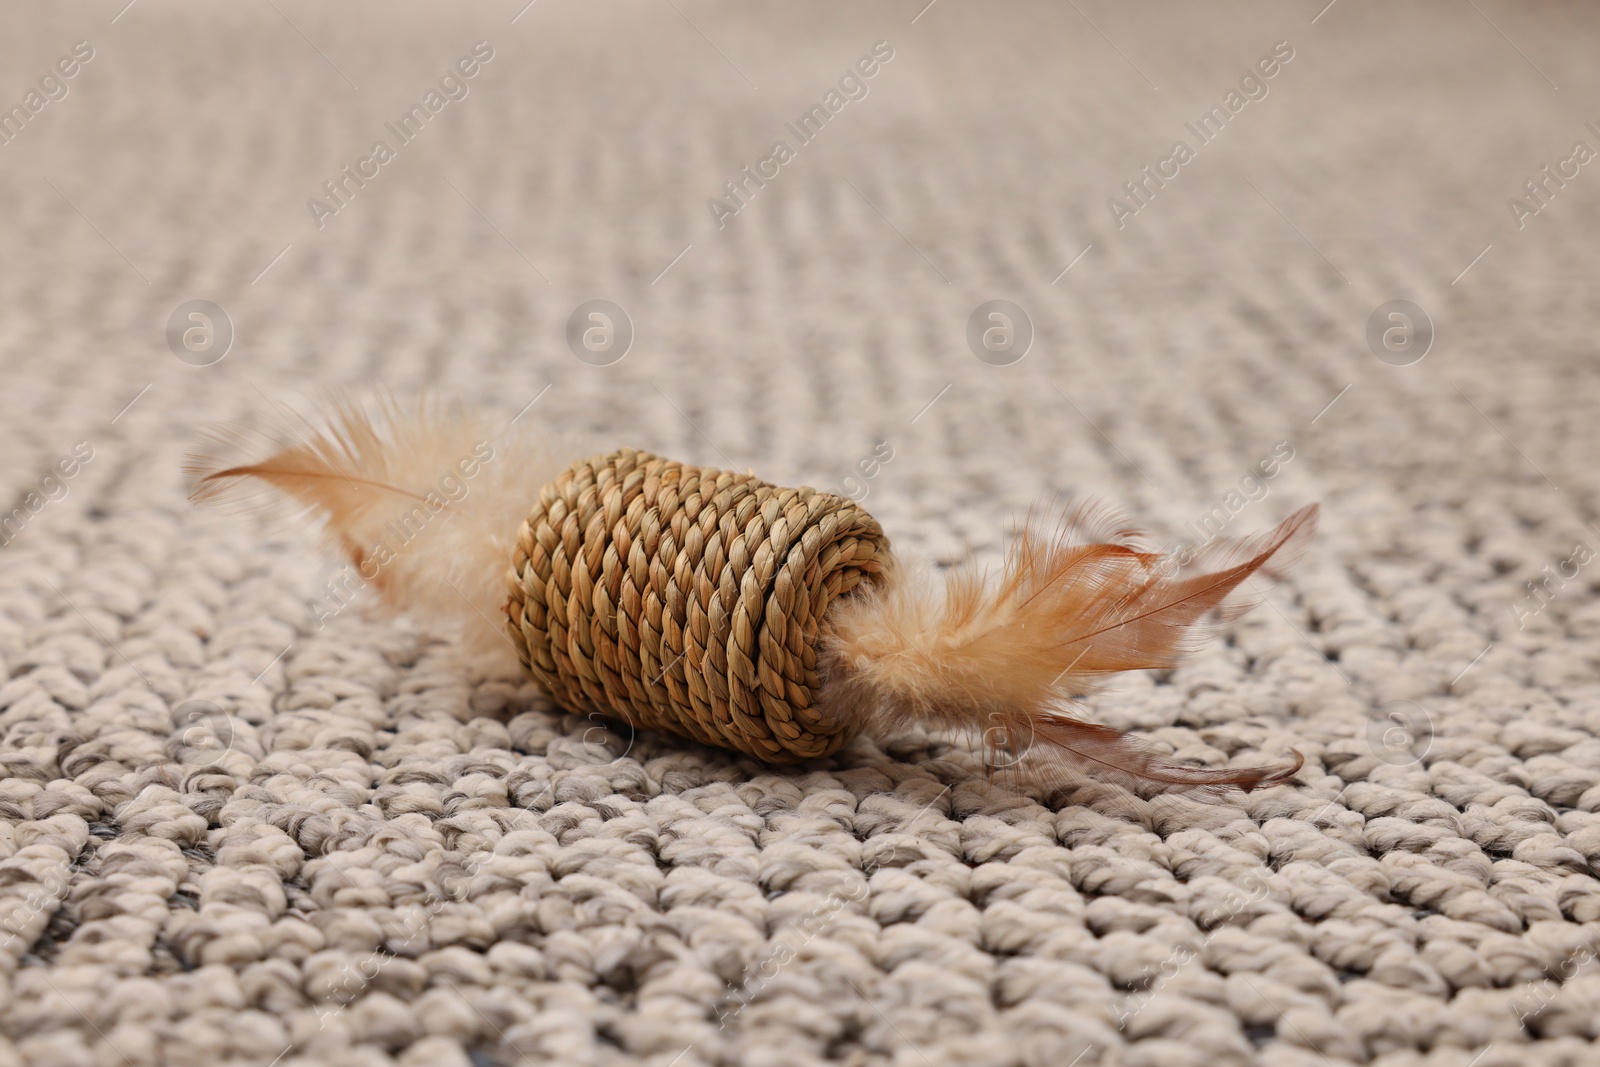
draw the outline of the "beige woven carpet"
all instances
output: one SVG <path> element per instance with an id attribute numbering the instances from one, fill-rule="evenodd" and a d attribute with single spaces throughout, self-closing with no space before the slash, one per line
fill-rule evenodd
<path id="1" fill-rule="evenodd" d="M 657 1065 L 1581 1064 L 1600 1028 L 1600 645 L 1596 340 L 1600 16 L 1584 5 L 1284 3 L 1226 6 L 884 4 L 754 8 L 681 1 L 616 9 L 505 0 L 470 11 L 264 2 L 217 11 L 102 0 L 91 5 L 10 7 L 0 19 L 0 105 L 14 106 L 0 151 L 0 521 L 0 937 L 0 1065 Z M 201 424 L 302 403 L 321 386 L 433 388 L 585 438 L 861 495 L 906 557 L 997 560 L 1009 525 L 1039 495 L 1094 492 L 1123 505 L 1163 542 L 1193 538 L 1196 521 L 1245 533 L 1320 499 L 1324 530 L 1288 586 L 1184 668 L 1121 680 L 1092 713 L 1203 764 L 1307 757 L 1297 784 L 1218 803 L 1121 802 L 1100 785 L 1048 791 L 986 768 L 958 738 L 865 738 L 836 758 L 788 770 L 560 714 L 527 685 L 493 680 L 422 629 L 328 597 L 335 573 L 290 529 L 190 508 L 178 469 Z M 567 345 L 568 316 L 593 298 L 624 308 L 634 335 L 625 356 Z M 996 298 L 1021 306 L 1011 332 L 973 311 Z"/>

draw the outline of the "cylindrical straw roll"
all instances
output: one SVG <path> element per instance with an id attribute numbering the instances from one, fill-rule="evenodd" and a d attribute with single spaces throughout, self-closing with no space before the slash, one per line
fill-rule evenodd
<path id="1" fill-rule="evenodd" d="M 547 694 L 570 711 L 606 714 L 640 727 L 661 729 L 779 763 L 834 753 L 853 736 L 860 722 L 825 716 L 818 707 L 817 639 L 829 604 L 866 581 L 879 582 L 890 563 L 889 543 L 876 521 L 854 501 L 807 487 L 784 489 L 747 474 L 696 467 L 627 448 L 575 463 L 541 491 L 539 502 L 521 528 L 510 576 L 510 632 L 525 666 Z"/>

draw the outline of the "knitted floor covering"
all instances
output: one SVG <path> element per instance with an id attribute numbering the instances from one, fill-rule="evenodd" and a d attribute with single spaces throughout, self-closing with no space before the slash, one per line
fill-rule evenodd
<path id="1" fill-rule="evenodd" d="M 1003 1065 L 1550 1065 L 1600 1062 L 1600 603 L 1596 308 L 1600 14 L 1585 5 L 1280 3 L 1129 8 L 1111 4 L 586 5 L 508 0 L 472 7 L 272 3 L 200 8 L 108 1 L 7 10 L 0 51 L 0 267 L 0 1065 Z M 302 407 L 321 386 L 435 390 L 606 449 L 623 446 L 859 497 L 906 559 L 998 562 L 1010 526 L 1041 496 L 1093 493 L 1125 507 L 1161 545 L 1258 530 L 1319 499 L 1323 530 L 1287 585 L 1180 669 L 1121 678 L 1087 713 L 1203 765 L 1307 758 L 1296 783 L 1208 803 L 1040 781 L 986 766 L 971 740 L 915 733 L 858 740 L 835 757 L 787 768 L 562 712 L 410 622 L 395 622 L 291 526 L 191 508 L 178 468 L 203 423 Z"/>

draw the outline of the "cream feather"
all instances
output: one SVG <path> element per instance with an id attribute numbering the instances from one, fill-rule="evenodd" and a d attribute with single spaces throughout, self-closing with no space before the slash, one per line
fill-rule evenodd
<path id="1" fill-rule="evenodd" d="M 269 425 L 240 424 L 211 429 L 192 453 L 185 468 L 194 501 L 252 503 L 264 489 L 288 498 L 306 518 L 320 520 L 326 542 L 352 567 L 358 583 L 373 590 L 385 605 L 454 631 L 476 649 L 515 654 L 503 632 L 507 574 L 517 533 L 544 484 L 554 479 L 573 457 L 530 426 L 519 428 L 488 416 L 423 398 L 406 404 L 387 396 L 367 404 L 332 395 L 310 419 L 289 412 Z"/>

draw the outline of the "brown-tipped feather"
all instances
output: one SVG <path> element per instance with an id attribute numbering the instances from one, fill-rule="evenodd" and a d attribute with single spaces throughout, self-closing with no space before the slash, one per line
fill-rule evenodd
<path id="1" fill-rule="evenodd" d="M 325 539 L 351 564 L 354 584 L 371 586 L 390 607 L 468 634 L 487 647 L 509 646 L 502 630 L 506 570 L 512 558 L 517 530 L 542 485 L 556 476 L 569 460 L 566 444 L 551 445 L 530 423 L 516 429 L 486 413 L 457 408 L 423 398 L 405 404 L 385 395 L 365 404 L 334 394 L 309 418 L 284 416 L 281 430 L 236 425 L 212 428 L 191 453 L 185 470 L 196 502 L 243 502 L 267 488 L 290 500 L 306 518 L 320 521 Z"/>
<path id="2" fill-rule="evenodd" d="M 249 503 L 258 500 L 260 488 L 274 489 L 300 507 L 306 516 L 324 520 L 324 536 L 358 569 L 366 562 L 386 523 L 420 503 L 428 504 L 427 496 L 397 483 L 442 476 L 437 466 L 448 470 L 449 458 L 437 458 L 427 464 L 420 456 L 440 453 L 439 440 L 455 438 L 453 448 L 471 448 L 461 430 L 480 431 L 470 420 L 459 420 L 421 401 L 408 408 L 385 394 L 369 409 L 335 393 L 326 400 L 319 421 L 298 418 L 285 424 L 290 433 L 249 425 L 211 427 L 183 468 L 190 481 L 190 499 L 198 503 Z M 392 570 L 372 569 L 370 581 L 380 593 L 390 590 Z M 258 450 L 272 453 L 256 462 L 234 462 Z"/>
<path id="3" fill-rule="evenodd" d="M 1303 767 L 1304 757 L 1297 751 L 1291 751 L 1292 762 L 1283 766 L 1232 768 L 1199 768 L 1169 760 L 1143 740 L 1100 724 L 1088 723 L 1058 714 L 1041 716 L 1034 725 L 1040 739 L 1070 755 L 1080 762 L 1100 766 L 1145 782 L 1180 788 L 1234 786 L 1246 792 L 1290 780 Z"/>
<path id="4" fill-rule="evenodd" d="M 1146 783 L 1175 788 L 1233 785 L 1249 790 L 1291 778 L 1301 765 L 1261 768 L 1201 769 L 1166 760 L 1146 742 L 1064 715 L 1060 710 L 1119 670 L 1172 667 L 1205 636 L 1206 628 L 1235 618 L 1256 603 L 1304 549 L 1316 529 L 1317 507 L 1298 510 L 1271 532 L 1252 538 L 1218 540 L 1186 558 L 1141 551 L 1136 535 L 1099 508 L 1081 507 L 1065 512 L 1050 531 L 1031 521 L 1012 545 L 998 584 L 967 567 L 948 573 L 942 594 L 917 576 L 896 571 L 884 586 L 848 598 L 829 610 L 822 663 L 828 681 L 824 698 L 842 709 L 866 707 L 882 727 L 916 723 L 1027 740 L 1044 756 L 1112 769 Z"/>

